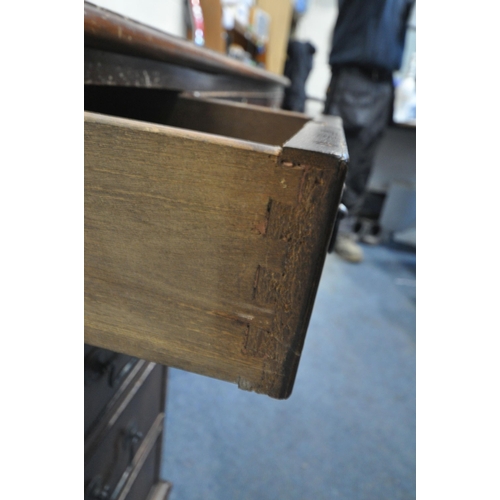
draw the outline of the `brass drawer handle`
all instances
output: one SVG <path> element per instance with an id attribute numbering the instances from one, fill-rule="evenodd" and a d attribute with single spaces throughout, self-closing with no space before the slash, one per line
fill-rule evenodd
<path id="1" fill-rule="evenodd" d="M 109 485 L 102 485 L 102 476 L 96 476 L 91 480 L 87 489 L 87 494 L 89 499 L 96 500 L 108 500 L 110 495 L 110 489 Z"/>

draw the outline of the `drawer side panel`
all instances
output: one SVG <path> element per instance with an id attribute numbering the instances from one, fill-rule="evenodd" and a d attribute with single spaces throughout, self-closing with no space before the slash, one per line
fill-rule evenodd
<path id="1" fill-rule="evenodd" d="M 293 156 L 283 161 L 281 149 L 121 119 L 113 119 L 88 113 L 85 128 L 85 342 L 171 366 L 237 383 L 242 388 L 281 398 L 290 394 L 303 341 L 345 173 L 344 163 L 333 158 L 326 166 L 293 162 Z"/>

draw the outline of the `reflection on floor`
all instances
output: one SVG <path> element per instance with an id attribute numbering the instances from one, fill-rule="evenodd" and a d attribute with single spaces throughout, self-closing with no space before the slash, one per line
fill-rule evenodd
<path id="1" fill-rule="evenodd" d="M 362 264 L 347 264 L 333 254 L 327 257 L 293 393 L 287 401 L 276 401 L 264 396 L 238 390 L 235 385 L 172 369 L 170 375 L 162 476 L 174 483 L 170 500 L 320 500 L 324 499 L 369 500 L 415 499 L 415 294 L 416 258 L 414 249 L 393 245 L 364 247 L 366 259 Z"/>

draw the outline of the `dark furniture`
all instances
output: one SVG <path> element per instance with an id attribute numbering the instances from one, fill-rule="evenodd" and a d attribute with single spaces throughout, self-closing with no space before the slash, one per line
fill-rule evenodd
<path id="1" fill-rule="evenodd" d="M 85 499 L 147 500 L 160 500 L 166 498 L 170 489 L 170 484 L 159 479 L 162 434 L 164 426 L 164 418 L 167 372 L 166 367 L 118 353 L 85 345 L 85 470 Z"/>

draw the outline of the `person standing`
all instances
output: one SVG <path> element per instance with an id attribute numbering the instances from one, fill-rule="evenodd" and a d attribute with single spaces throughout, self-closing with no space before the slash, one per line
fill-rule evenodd
<path id="1" fill-rule="evenodd" d="M 341 221 L 334 248 L 338 255 L 351 262 L 360 262 L 363 258 L 362 248 L 356 243 L 354 224 L 363 204 L 367 182 L 373 165 L 375 154 L 391 116 L 394 92 L 393 85 L 393 72 L 401 68 L 407 25 L 415 0 L 338 0 L 338 16 L 334 29 L 329 62 L 331 69 L 331 79 L 326 95 L 324 114 L 335 115 L 342 117 L 350 161 L 342 201 L 350 215 Z"/>

